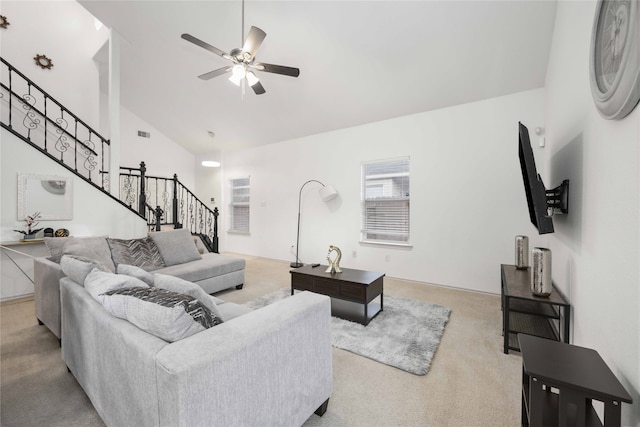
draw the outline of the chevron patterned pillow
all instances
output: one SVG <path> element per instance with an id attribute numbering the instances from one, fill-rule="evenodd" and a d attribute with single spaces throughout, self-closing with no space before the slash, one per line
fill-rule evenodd
<path id="1" fill-rule="evenodd" d="M 117 317 L 127 320 L 141 329 L 162 339 L 169 342 L 174 342 L 224 322 L 220 317 L 213 313 L 196 298 L 162 289 L 153 287 L 133 287 L 113 290 L 100 295 L 100 301 L 108 312 Z"/>
<path id="2" fill-rule="evenodd" d="M 120 239 L 108 238 L 107 241 L 111 250 L 111 254 L 113 261 L 116 266 L 120 264 L 126 264 L 136 266 L 148 271 L 152 271 L 165 266 L 163 259 L 154 241 L 148 237 L 136 239 Z"/>

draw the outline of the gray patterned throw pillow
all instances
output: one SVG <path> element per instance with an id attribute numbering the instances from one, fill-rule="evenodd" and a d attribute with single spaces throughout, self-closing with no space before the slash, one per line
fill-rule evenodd
<path id="1" fill-rule="evenodd" d="M 136 239 L 120 239 L 108 238 L 107 241 L 111 250 L 111 255 L 115 265 L 124 264 L 136 266 L 148 271 L 152 271 L 165 266 L 165 264 L 156 244 L 152 239 L 147 237 Z"/>

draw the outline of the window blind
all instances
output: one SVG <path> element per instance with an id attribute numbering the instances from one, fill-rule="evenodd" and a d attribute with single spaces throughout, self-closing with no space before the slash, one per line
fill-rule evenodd
<path id="1" fill-rule="evenodd" d="M 249 226 L 250 222 L 250 177 L 245 178 L 231 179 L 230 182 L 231 204 L 230 203 L 231 218 L 230 231 L 243 232 L 248 233 L 250 230 Z"/>
<path id="2" fill-rule="evenodd" d="M 361 167 L 362 175 L 362 240 L 367 241 L 386 243 L 409 243 L 410 207 L 410 160 L 407 156 L 403 158 L 368 162 L 363 162 Z"/>

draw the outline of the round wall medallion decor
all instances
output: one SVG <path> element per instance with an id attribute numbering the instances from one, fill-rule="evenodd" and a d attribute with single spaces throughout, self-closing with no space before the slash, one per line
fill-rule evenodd
<path id="1" fill-rule="evenodd" d="M 37 54 L 34 58 L 35 63 L 43 69 L 50 69 L 54 66 L 52 60 L 45 55 L 41 55 Z"/>
<path id="2" fill-rule="evenodd" d="M 600 114 L 606 119 L 622 119 L 632 111 L 640 99 L 640 3 L 636 0 L 599 0 L 597 4 L 592 33 L 590 55 L 590 79 L 592 95 L 596 106 Z"/>

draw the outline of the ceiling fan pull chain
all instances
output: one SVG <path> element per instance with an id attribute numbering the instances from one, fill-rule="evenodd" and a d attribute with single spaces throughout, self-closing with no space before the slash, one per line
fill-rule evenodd
<path id="1" fill-rule="evenodd" d="M 241 34 L 241 42 L 240 46 L 243 46 L 245 41 L 244 38 L 244 29 L 245 15 L 244 0 L 242 0 L 242 15 Z"/>

